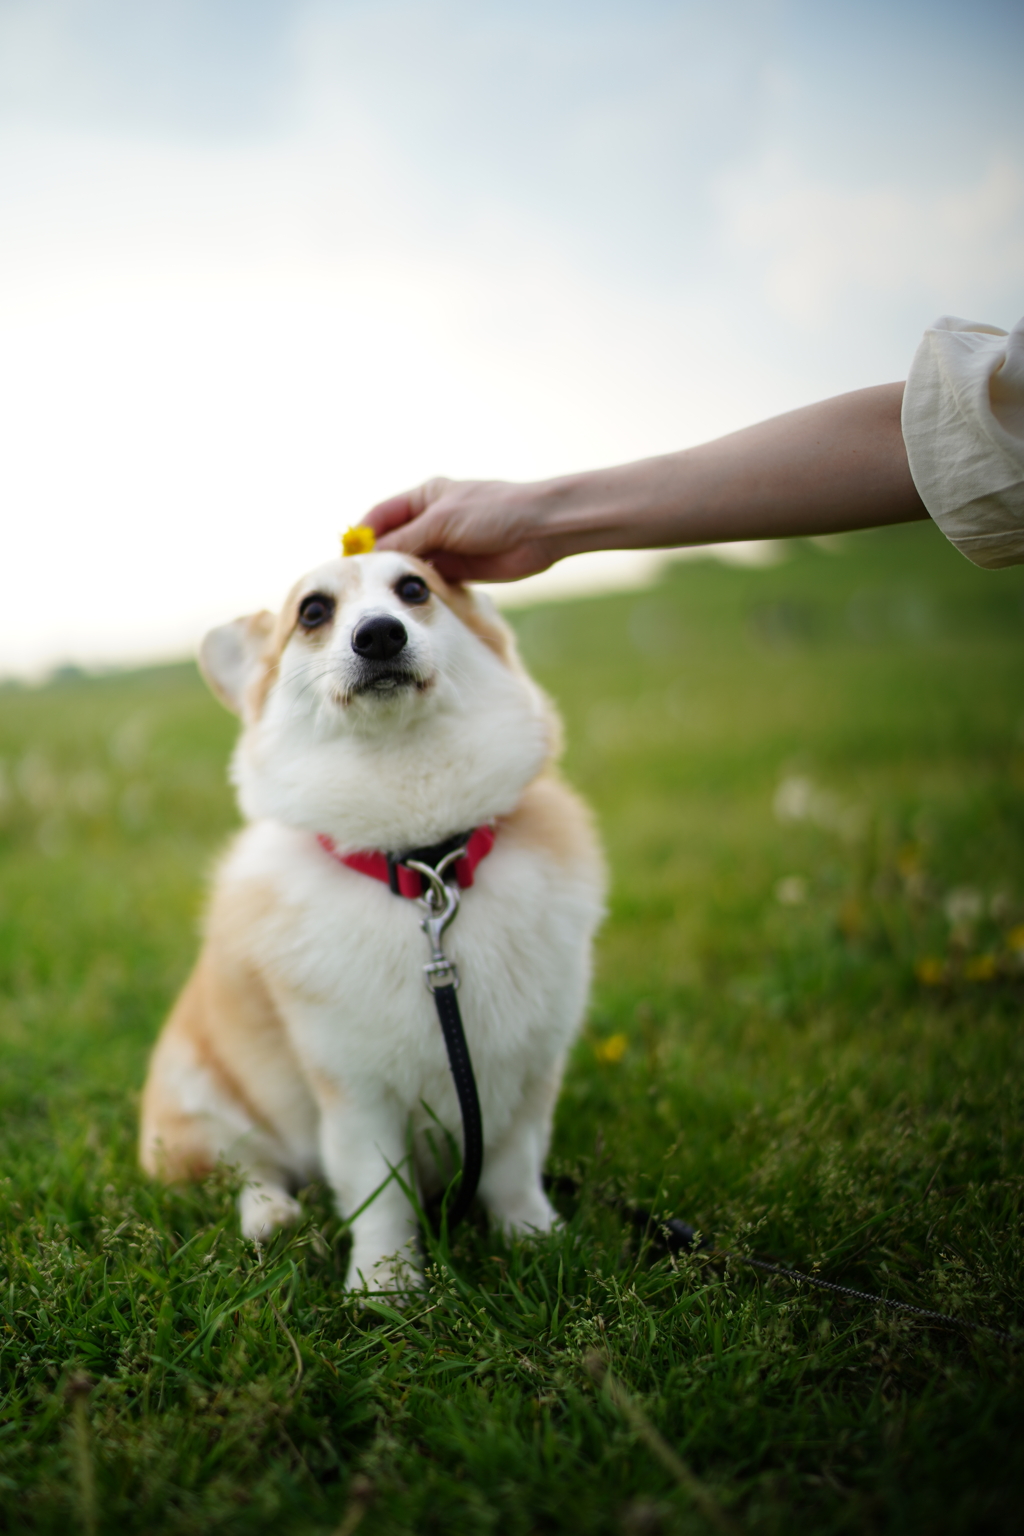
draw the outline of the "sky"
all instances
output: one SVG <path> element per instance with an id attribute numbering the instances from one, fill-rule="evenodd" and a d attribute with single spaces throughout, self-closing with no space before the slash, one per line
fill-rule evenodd
<path id="1" fill-rule="evenodd" d="M 924 326 L 944 312 L 1010 327 L 1024 310 L 1024 6 L 999 0 L 812 4 L 807 0 L 571 0 L 0 0 L 0 675 L 186 654 L 209 625 L 280 600 L 296 576 L 335 552 L 337 534 L 376 500 L 434 474 L 529 479 L 677 449 L 829 394 L 904 376 Z M 650 579 L 655 558 L 596 556 L 539 588 Z"/>

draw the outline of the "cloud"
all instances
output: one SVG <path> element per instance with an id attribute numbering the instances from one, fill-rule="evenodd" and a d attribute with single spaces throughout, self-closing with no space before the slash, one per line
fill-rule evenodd
<path id="1" fill-rule="evenodd" d="M 0 121 L 56 125 L 82 129 L 212 138 L 262 133 L 282 116 L 292 63 L 288 45 L 298 11 L 292 0 L 91 0 L 0 0 Z"/>
<path id="2" fill-rule="evenodd" d="M 880 180 L 873 185 L 849 188 L 806 175 L 792 156 L 769 153 L 754 168 L 724 178 L 719 193 L 728 239 L 736 251 L 762 259 L 764 295 L 780 314 L 809 328 L 833 320 L 853 294 L 888 298 L 905 294 L 947 310 L 961 295 L 1018 289 L 1024 266 L 1024 164 L 1004 155 L 991 157 L 988 167 L 969 183 L 928 191 Z"/>

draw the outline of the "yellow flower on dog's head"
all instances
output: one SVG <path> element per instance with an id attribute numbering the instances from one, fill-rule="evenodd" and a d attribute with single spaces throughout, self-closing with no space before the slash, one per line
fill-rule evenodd
<path id="1" fill-rule="evenodd" d="M 342 556 L 351 556 L 369 553 L 373 551 L 375 544 L 375 534 L 373 529 L 365 524 L 348 528 L 341 536 Z"/>

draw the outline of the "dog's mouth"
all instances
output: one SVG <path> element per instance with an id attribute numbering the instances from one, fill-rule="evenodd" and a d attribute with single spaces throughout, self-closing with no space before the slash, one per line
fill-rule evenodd
<path id="1" fill-rule="evenodd" d="M 423 692 L 429 687 L 430 681 L 411 669 L 377 662 L 363 662 L 358 673 L 347 689 L 348 698 L 367 696 L 381 698 L 393 698 L 403 693 L 412 691 Z"/>

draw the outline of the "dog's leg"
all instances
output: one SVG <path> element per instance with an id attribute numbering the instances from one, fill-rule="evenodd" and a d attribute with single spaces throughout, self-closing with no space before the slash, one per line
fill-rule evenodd
<path id="1" fill-rule="evenodd" d="M 141 1134 L 141 1158 L 146 1171 L 171 1183 L 204 1176 L 220 1162 L 237 1167 L 245 1181 L 237 1202 L 244 1237 L 265 1243 L 278 1227 L 294 1224 L 302 1214 L 299 1204 L 288 1191 L 290 1171 L 272 1134 L 257 1124 L 209 1064 L 197 1053 L 194 1041 L 170 1031 L 163 1036 L 155 1052 L 144 1095 Z"/>
<path id="2" fill-rule="evenodd" d="M 563 1060 L 559 1059 L 548 1072 L 527 1081 L 520 1106 L 505 1136 L 493 1148 L 487 1147 L 479 1192 L 496 1224 L 511 1235 L 550 1231 L 559 1219 L 542 1188 L 542 1171 L 550 1140 L 553 1111 L 563 1072 Z"/>
<path id="3" fill-rule="evenodd" d="M 221 1162 L 237 1167 L 244 1181 L 238 1203 L 242 1232 L 248 1239 L 262 1243 L 279 1227 L 291 1225 L 301 1216 L 301 1208 L 288 1190 L 316 1171 L 315 1106 L 301 1080 L 283 1025 L 264 984 L 253 969 L 226 962 L 215 945 L 209 944 L 181 995 L 153 1052 L 143 1098 L 140 1132 L 140 1157 L 146 1171 L 169 1182 L 203 1177 Z"/>
<path id="4" fill-rule="evenodd" d="M 357 1211 L 366 1201 L 371 1201 L 352 1224 L 353 1245 L 348 1278 L 349 1288 L 377 1291 L 404 1289 L 420 1284 L 416 1217 L 393 1169 L 407 1185 L 413 1176 L 406 1155 L 404 1118 L 398 1106 L 379 1101 L 375 1104 L 355 1103 L 346 1094 L 321 1092 L 321 1160 L 335 1195 L 340 1215 Z"/>
<path id="5" fill-rule="evenodd" d="M 238 1205 L 242 1233 L 248 1239 L 257 1243 L 266 1243 L 278 1228 L 294 1225 L 302 1216 L 302 1209 L 298 1201 L 285 1188 L 278 1172 L 253 1169 L 248 1175 L 244 1186 L 238 1198 Z"/>

